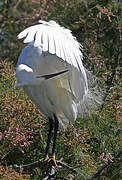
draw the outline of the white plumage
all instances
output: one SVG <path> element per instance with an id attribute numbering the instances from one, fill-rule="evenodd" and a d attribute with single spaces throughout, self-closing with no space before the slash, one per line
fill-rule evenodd
<path id="1" fill-rule="evenodd" d="M 61 26 L 54 21 L 44 22 L 46 21 L 40 21 L 41 24 L 35 25 L 28 28 L 21 32 L 18 36 L 18 38 L 25 38 L 24 42 L 29 44 L 22 51 L 18 60 L 16 76 L 17 76 L 18 84 L 19 85 L 23 86 L 24 90 L 30 98 L 44 115 L 48 118 L 54 119 L 54 113 L 59 121 L 60 126 L 64 131 L 69 123 L 70 122 L 74 122 L 78 116 L 84 114 L 84 104 L 86 108 L 97 100 L 97 101 L 102 100 L 100 96 L 96 98 L 89 90 L 88 87 L 87 72 L 82 64 L 82 60 L 83 56 L 81 50 L 81 45 L 77 42 L 76 38 L 72 35 L 71 31 Z M 48 75 L 54 73 L 60 72 L 66 70 L 64 69 L 68 69 L 68 72 L 63 73 L 50 79 L 45 80 L 44 75 Z M 40 76 L 40 78 L 36 77 Z"/>

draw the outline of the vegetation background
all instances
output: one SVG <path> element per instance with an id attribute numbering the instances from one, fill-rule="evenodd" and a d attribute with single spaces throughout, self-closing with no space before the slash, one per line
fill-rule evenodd
<path id="1" fill-rule="evenodd" d="M 48 121 L 35 107 L 23 92 L 22 90 L 14 90 L 3 93 L 15 83 L 15 68 L 18 57 L 21 51 L 24 46 L 23 42 L 17 39 L 17 35 L 28 26 L 37 24 L 38 20 L 54 20 L 71 30 L 83 46 L 84 60 L 83 59 L 84 66 L 98 76 L 103 81 L 107 88 L 107 94 L 104 105 L 96 111 L 87 119 L 78 119 L 74 124 L 69 126 L 67 132 L 63 133 L 60 132 L 57 140 L 57 151 L 56 155 L 57 159 L 63 158 L 63 161 L 67 163 L 71 166 L 76 167 L 82 175 L 76 175 L 71 172 L 65 171 L 57 174 L 70 180 L 75 179 L 77 180 L 88 179 L 96 173 L 100 166 L 104 164 L 106 156 L 109 152 L 113 157 L 121 148 L 121 121 L 120 114 L 122 107 L 120 104 L 120 82 L 120 66 L 121 50 L 122 8 L 122 4 L 121 0 L 116 1 L 112 0 L 0 0 L 0 84 L 0 157 L 1 161 L 0 168 L 0 179 L 7 180 L 35 180 L 42 179 L 42 171 L 38 168 L 32 171 L 31 174 L 23 174 L 15 172 L 10 165 L 15 164 L 26 164 L 34 161 L 43 158 L 47 135 L 48 125 Z M 96 179 L 105 180 L 118 180 L 122 179 L 121 167 L 120 165 L 121 159 L 119 156 L 113 164 L 105 169 Z"/>

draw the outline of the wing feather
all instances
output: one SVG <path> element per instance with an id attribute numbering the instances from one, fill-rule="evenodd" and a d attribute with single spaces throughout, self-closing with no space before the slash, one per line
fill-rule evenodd
<path id="1" fill-rule="evenodd" d="M 60 43 L 61 39 L 60 34 L 57 30 L 56 34 L 52 35 L 58 37 L 58 41 L 55 37 L 54 40 L 55 45 L 56 55 L 60 58 L 61 58 L 62 50 L 62 44 Z"/>
<path id="2" fill-rule="evenodd" d="M 52 54 L 56 54 L 56 55 L 67 63 L 73 66 L 79 70 L 77 71 L 83 71 L 82 58 L 82 54 L 80 50 L 81 46 L 80 43 L 77 42 L 76 38 L 72 35 L 71 31 L 65 28 L 60 26 L 60 25 L 53 21 L 45 22 L 47 21 L 40 21 L 42 24 L 35 25 L 28 28 L 21 32 L 18 36 L 19 39 L 26 37 L 24 41 L 26 43 L 33 43 L 35 47 L 40 46 L 42 46 L 44 52 L 47 51 Z"/>
<path id="3" fill-rule="evenodd" d="M 28 28 L 23 31 L 18 35 L 18 39 L 21 39 L 25 37 L 27 38 L 27 42 L 26 42 L 26 38 L 24 42 L 24 43 L 28 43 L 32 42 L 34 40 L 34 36 L 37 30 L 38 30 L 38 26 L 42 26 L 40 25 L 34 25 L 36 26 L 32 26 Z"/>
<path id="4" fill-rule="evenodd" d="M 46 27 L 43 27 L 42 37 L 42 41 L 43 45 L 42 45 L 44 53 L 45 52 L 49 51 L 48 50 L 48 46 L 49 42 L 48 44 L 49 39 L 48 41 L 48 36 Z"/>
<path id="5" fill-rule="evenodd" d="M 55 37 L 54 39 L 53 37 L 55 46 L 55 51 L 58 57 L 61 57 L 60 49 L 61 47 L 60 48 L 60 43 L 58 43 L 58 42 Z M 56 32 L 55 35 L 56 36 L 58 37 L 58 32 Z"/>
<path id="6" fill-rule="evenodd" d="M 70 48 L 71 44 L 68 40 L 67 45 L 65 48 L 65 51 L 67 55 L 67 62 L 73 66 L 74 66 L 72 61 L 73 55 L 72 57 L 71 49 Z"/>
<path id="7" fill-rule="evenodd" d="M 43 31 L 42 33 L 43 29 L 42 28 L 38 30 L 35 37 L 34 45 L 35 47 L 42 46 L 43 42 L 42 44 L 43 40 L 42 42 L 42 37 Z"/>
<path id="8" fill-rule="evenodd" d="M 49 52 L 52 54 L 56 54 L 56 50 L 54 41 L 55 37 L 55 29 L 53 32 L 53 29 L 49 30 L 48 28 L 49 33 L 49 35 L 47 31 L 47 33 L 49 37 Z"/>
<path id="9" fill-rule="evenodd" d="M 31 39 L 34 39 L 35 33 L 35 31 L 30 31 L 30 33 L 27 33 L 26 37 L 24 41 L 24 43 L 29 43 L 33 40 Z"/>
<path id="10" fill-rule="evenodd" d="M 61 38 L 59 39 L 60 49 L 60 55 L 63 60 L 68 61 L 65 59 L 64 50 L 64 42 L 66 41 L 62 41 L 63 36 L 62 35 L 61 33 L 60 36 L 57 38 Z"/>

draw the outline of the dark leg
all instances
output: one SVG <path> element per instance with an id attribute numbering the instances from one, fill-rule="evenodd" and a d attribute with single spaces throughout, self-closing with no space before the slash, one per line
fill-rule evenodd
<path id="1" fill-rule="evenodd" d="M 53 145 L 52 152 L 52 156 L 55 156 L 56 144 L 57 133 L 59 124 L 57 117 L 56 117 L 54 113 L 54 120 L 55 118 L 54 127 L 54 136 Z"/>
<path id="2" fill-rule="evenodd" d="M 57 134 L 59 123 L 57 118 L 55 114 L 54 115 L 54 121 L 55 119 L 54 126 L 54 137 L 53 142 L 52 155 L 52 159 L 55 167 L 57 167 L 56 161 L 55 158 L 56 142 Z"/>
<path id="3" fill-rule="evenodd" d="M 57 172 L 57 169 L 56 169 L 58 166 L 56 165 L 59 165 L 68 169 L 69 170 L 74 171 L 76 174 L 77 172 L 75 169 L 60 161 L 56 161 L 55 157 L 56 143 L 57 134 L 59 123 L 57 118 L 55 114 L 54 115 L 54 123 L 52 119 L 49 119 L 50 126 L 48 135 L 47 144 L 46 148 L 45 153 L 47 159 L 47 163 L 49 163 L 49 167 L 45 168 L 45 163 L 44 159 L 37 161 L 34 162 L 26 165 L 22 165 L 18 166 L 19 165 L 13 165 L 13 167 L 16 171 L 20 171 L 24 173 L 25 172 L 31 170 L 33 168 L 39 167 L 43 169 L 44 169 L 44 173 L 45 175 L 47 174 L 48 179 L 55 176 Z M 49 150 L 51 138 L 53 127 L 54 125 L 54 135 L 53 144 L 52 153 L 52 157 L 50 160 L 48 157 Z M 51 175 L 50 173 L 51 171 Z M 54 168 L 55 166 L 55 169 Z"/>
<path id="4" fill-rule="evenodd" d="M 47 144 L 45 151 L 45 157 L 48 158 L 49 150 L 51 138 L 53 127 L 53 120 L 51 119 L 49 119 L 49 126 L 50 126 L 48 135 Z"/>

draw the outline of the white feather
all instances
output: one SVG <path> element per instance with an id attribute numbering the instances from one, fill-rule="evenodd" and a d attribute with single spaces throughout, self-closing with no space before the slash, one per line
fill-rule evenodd
<path id="1" fill-rule="evenodd" d="M 47 35 L 49 31 L 48 41 L 49 45 L 48 43 L 49 48 L 48 46 L 48 51 L 52 54 L 56 54 L 55 42 L 54 38 L 55 39 L 54 33 L 52 28 L 50 32 L 49 28 L 47 31 Z"/>
<path id="2" fill-rule="evenodd" d="M 40 110 L 44 114 L 51 119 L 55 113 L 57 115 L 60 126 L 64 129 L 67 127 L 68 123 L 76 120 L 78 114 L 84 114 L 89 107 L 91 110 L 91 104 L 94 104 L 95 100 L 97 99 L 95 95 L 89 91 L 87 79 L 91 79 L 92 75 L 88 78 L 87 72 L 84 67 L 82 63 L 82 58 L 83 56 L 81 50 L 82 46 L 77 42 L 76 38 L 72 35 L 71 31 L 61 26 L 53 21 L 46 22 L 44 21 L 40 21 L 41 24 L 29 27 L 19 34 L 18 39 L 26 37 L 24 42 L 30 44 L 26 47 L 25 47 L 20 55 L 17 66 L 25 69 L 19 70 L 17 68 L 17 73 L 16 73 L 19 84 L 26 84 L 26 87 L 23 88 L 30 98 Z M 50 80 L 44 81 L 44 79 L 38 80 L 34 78 L 45 74 L 49 74 L 59 72 L 66 69 L 66 68 L 70 71 L 66 74 L 61 76 Z M 101 97 L 98 92 L 98 100 L 101 100 Z M 28 72 L 31 68 L 33 72 Z"/>
<path id="3" fill-rule="evenodd" d="M 34 46 L 36 47 L 41 46 L 42 48 L 43 44 L 42 37 L 43 32 L 41 31 L 44 29 L 40 28 L 36 33 L 35 37 Z"/>
<path id="4" fill-rule="evenodd" d="M 44 52 L 48 51 L 48 47 L 49 43 L 48 42 L 49 40 L 47 35 L 47 31 L 46 27 L 43 27 L 42 38 L 42 42 L 43 46 L 42 47 Z"/>
<path id="5" fill-rule="evenodd" d="M 19 39 L 25 37 L 26 37 L 24 41 L 26 43 L 34 42 L 35 47 L 39 46 L 43 46 L 43 51 L 45 52 L 47 51 L 52 54 L 56 54 L 59 58 L 61 58 L 69 64 L 70 64 L 78 69 L 82 66 L 78 66 L 79 63 L 80 65 L 80 62 L 77 64 L 76 60 L 74 57 L 74 52 L 76 57 L 81 56 L 82 56 L 82 54 L 80 50 L 81 45 L 77 42 L 76 38 L 72 36 L 71 31 L 62 27 L 55 22 L 53 21 L 46 22 L 44 21 L 38 21 L 42 23 L 42 24 L 32 26 L 26 29 L 18 35 L 18 37 Z M 82 64 L 82 62 L 80 58 L 80 60 Z M 83 70 L 81 69 L 80 69 L 81 71 Z"/>

